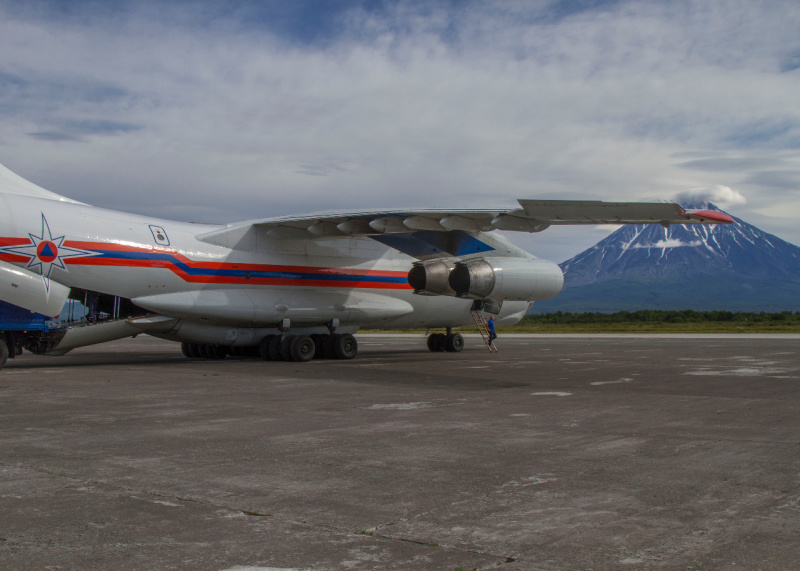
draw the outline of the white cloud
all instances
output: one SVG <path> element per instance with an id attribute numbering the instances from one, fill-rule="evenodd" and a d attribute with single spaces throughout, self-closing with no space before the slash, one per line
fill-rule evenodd
<path id="1" fill-rule="evenodd" d="M 682 192 L 676 195 L 674 200 L 679 203 L 703 203 L 710 202 L 724 208 L 746 204 L 747 200 L 742 193 L 730 187 L 722 185 L 715 185 L 709 188 L 695 189 Z"/>
<path id="2" fill-rule="evenodd" d="M 556 12 L 555 4 L 505 3 L 491 4 L 392 5 L 382 15 L 353 9 L 341 34 L 322 44 L 294 43 L 231 15 L 213 18 L 186 5 L 149 4 L 110 15 L 63 20 L 5 14 L 0 6 L 0 162 L 45 187 L 92 204 L 182 219 L 225 221 L 310 210 L 391 206 L 515 207 L 515 198 L 663 199 L 698 188 L 723 208 L 741 206 L 745 196 L 764 205 L 779 202 L 778 187 L 758 184 L 777 170 L 800 164 L 800 112 L 795 94 L 800 92 L 800 73 L 785 69 L 800 50 L 800 8 L 794 1 L 782 4 L 751 2 L 719 7 L 711 3 L 615 3 L 570 15 Z M 596 239 L 573 229 L 551 229 L 539 236 L 511 238 L 538 254 L 565 259 Z M 737 169 L 686 168 L 687 159 L 723 158 L 735 152 Z M 783 237 L 800 243 L 800 230 L 786 225 Z M 764 163 L 778 153 L 782 164 Z"/>

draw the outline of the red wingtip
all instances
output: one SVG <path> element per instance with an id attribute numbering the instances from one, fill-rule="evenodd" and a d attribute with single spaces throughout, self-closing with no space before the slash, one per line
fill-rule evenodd
<path id="1" fill-rule="evenodd" d="M 685 213 L 688 218 L 698 220 L 702 222 L 708 221 L 716 223 L 731 223 L 734 221 L 732 217 L 720 211 L 708 210 L 686 210 Z"/>

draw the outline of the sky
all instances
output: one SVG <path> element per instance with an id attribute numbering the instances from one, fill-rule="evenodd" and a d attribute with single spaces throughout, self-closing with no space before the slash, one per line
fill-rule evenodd
<path id="1" fill-rule="evenodd" d="M 356 0 L 109 2 L 98 0 L 0 0 L 0 163 L 48 190 L 97 206 L 177 220 L 219 223 L 320 210 L 378 208 L 515 208 L 517 198 L 584 199 L 618 201 L 709 199 L 730 213 L 797 245 L 800 239 L 800 4 L 796 0 L 660 1 L 589 0 L 407 1 Z M 535 234 L 507 234 L 514 243 L 539 256 L 561 262 L 601 240 L 614 227 L 558 227 Z"/>

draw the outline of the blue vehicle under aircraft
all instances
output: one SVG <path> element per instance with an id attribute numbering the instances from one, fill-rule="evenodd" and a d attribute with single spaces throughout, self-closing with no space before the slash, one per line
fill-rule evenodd
<path id="1" fill-rule="evenodd" d="M 23 343 L 27 343 L 29 338 L 40 337 L 47 334 L 53 329 L 58 328 L 59 324 L 49 317 L 5 302 L 0 300 L 0 341 L 5 342 L 0 344 L 0 369 L 4 366 L 8 358 L 13 358 L 20 354 Z"/>

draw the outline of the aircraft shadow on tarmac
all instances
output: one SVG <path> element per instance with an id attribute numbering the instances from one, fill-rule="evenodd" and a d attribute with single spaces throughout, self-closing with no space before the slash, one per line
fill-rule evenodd
<path id="1" fill-rule="evenodd" d="M 485 354 L 482 347 L 470 346 L 461 353 L 431 353 L 424 345 L 418 348 L 408 344 L 400 346 L 364 344 L 354 360 L 317 359 L 304 363 L 281 361 L 264 361 L 259 358 L 229 356 L 222 360 L 190 359 L 185 358 L 176 345 L 175 351 L 155 350 L 82 351 L 58 357 L 24 355 L 8 362 L 3 371 L 61 369 L 77 372 L 82 369 L 120 368 L 133 367 L 157 370 L 160 376 L 201 371 L 218 373 L 224 377 L 227 371 L 232 374 L 268 378 L 273 375 L 297 377 L 299 381 L 307 381 L 309 377 L 357 384 L 405 387 L 437 387 L 464 390 L 488 390 L 535 386 L 536 380 L 509 379 L 506 375 L 488 375 L 489 370 L 504 366 L 494 355 Z"/>

